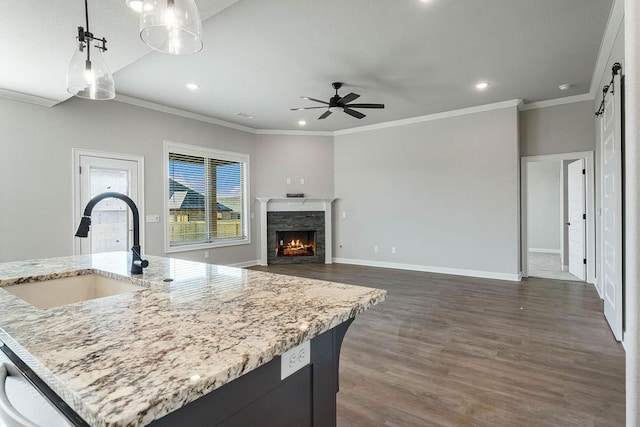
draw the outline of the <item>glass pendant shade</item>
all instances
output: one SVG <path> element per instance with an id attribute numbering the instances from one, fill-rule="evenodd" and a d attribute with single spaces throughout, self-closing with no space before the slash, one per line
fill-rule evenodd
<path id="1" fill-rule="evenodd" d="M 142 0 L 126 0 L 126 2 L 127 6 L 139 14 L 142 10 L 144 1 Z M 151 10 L 152 5 L 148 4 L 146 10 Z"/>
<path id="2" fill-rule="evenodd" d="M 202 49 L 203 45 L 201 38 L 202 30 L 202 25 L 199 12 L 193 0 L 144 0 L 140 17 L 140 38 L 153 49 L 166 53 L 180 55 L 196 53 Z"/>
<path id="3" fill-rule="evenodd" d="M 77 49 L 72 59 L 67 72 L 67 91 L 71 94 L 78 97 L 95 100 L 107 100 L 115 98 L 115 84 L 111 73 L 105 63 L 100 49 L 88 43 L 83 50 Z"/>

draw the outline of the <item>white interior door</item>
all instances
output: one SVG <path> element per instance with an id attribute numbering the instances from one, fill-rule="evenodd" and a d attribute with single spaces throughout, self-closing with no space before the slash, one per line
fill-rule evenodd
<path id="1" fill-rule="evenodd" d="M 569 237 L 568 241 L 569 253 L 569 272 L 582 280 L 586 280 L 586 261 L 585 246 L 586 214 L 585 195 L 585 177 L 584 158 L 568 164 L 568 233 Z"/>
<path id="2" fill-rule="evenodd" d="M 106 192 L 117 192 L 129 196 L 139 207 L 138 198 L 138 162 L 136 161 L 89 155 L 79 155 L 78 175 L 79 189 L 77 193 L 77 224 L 89 200 L 99 194 Z M 85 254 L 118 251 L 128 251 L 132 245 L 132 218 L 131 211 L 125 203 L 119 199 L 109 198 L 101 201 L 94 207 L 91 217 L 91 227 L 88 238 L 77 239 L 79 243 L 79 254 Z"/>
<path id="3" fill-rule="evenodd" d="M 622 170 L 621 137 L 622 127 L 621 122 L 620 77 L 615 75 L 614 88 L 618 90 L 613 94 L 608 93 L 605 98 L 605 110 L 601 118 L 601 141 L 602 151 L 601 155 L 602 169 L 602 248 L 601 281 L 603 285 L 604 307 L 605 316 L 617 340 L 622 340 L 624 305 L 623 295 L 622 248 Z"/>

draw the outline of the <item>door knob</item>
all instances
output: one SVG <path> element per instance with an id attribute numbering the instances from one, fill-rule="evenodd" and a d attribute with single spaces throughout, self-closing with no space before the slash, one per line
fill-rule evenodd
<path id="1" fill-rule="evenodd" d="M 570 222 L 567 222 L 566 225 L 569 226 L 570 226 Z"/>

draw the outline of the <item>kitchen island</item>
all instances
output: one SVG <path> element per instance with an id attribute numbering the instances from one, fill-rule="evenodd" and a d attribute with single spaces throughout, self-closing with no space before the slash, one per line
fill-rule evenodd
<path id="1" fill-rule="evenodd" d="M 142 275 L 131 276 L 129 253 L 117 253 L 45 259 L 0 264 L 0 340 L 90 426 L 197 425 L 251 425 L 252 420 L 260 419 L 262 425 L 270 425 L 270 416 L 279 423 L 300 424 L 302 419 L 309 419 L 308 425 L 335 425 L 335 405 L 340 344 L 349 324 L 356 315 L 384 300 L 386 292 L 382 290 L 174 259 L 149 256 L 149 266 Z M 13 285 L 94 273 L 144 287 L 140 290 L 40 310 L 6 290 Z M 308 340 L 310 344 L 309 364 L 281 381 L 281 355 Z"/>

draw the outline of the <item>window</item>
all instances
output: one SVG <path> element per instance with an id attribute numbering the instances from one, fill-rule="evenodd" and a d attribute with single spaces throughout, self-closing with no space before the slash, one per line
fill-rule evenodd
<path id="1" fill-rule="evenodd" d="M 229 152 L 188 145 L 166 142 L 165 147 L 166 175 L 165 207 L 166 213 L 166 251 L 170 252 L 249 243 L 248 223 L 246 218 L 248 210 L 248 173 L 249 155 Z"/>

